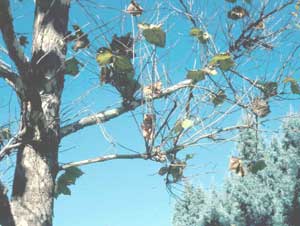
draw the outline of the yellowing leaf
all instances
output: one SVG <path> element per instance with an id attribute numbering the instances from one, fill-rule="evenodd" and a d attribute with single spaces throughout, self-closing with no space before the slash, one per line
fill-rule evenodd
<path id="1" fill-rule="evenodd" d="M 227 71 L 232 68 L 235 64 L 235 63 L 230 54 L 228 53 L 220 53 L 222 54 L 218 54 L 213 57 L 210 62 L 209 65 L 214 66 L 218 66 L 221 70 L 226 71 Z"/>
<path id="2" fill-rule="evenodd" d="M 187 129 L 193 127 L 194 126 L 194 122 L 192 120 L 188 119 L 184 119 L 181 123 L 181 125 L 183 129 Z"/>
<path id="3" fill-rule="evenodd" d="M 100 66 L 105 66 L 103 65 L 110 64 L 112 61 L 113 55 L 111 51 L 108 49 L 104 47 L 103 47 L 99 49 L 98 52 L 96 59 L 96 60 Z"/>

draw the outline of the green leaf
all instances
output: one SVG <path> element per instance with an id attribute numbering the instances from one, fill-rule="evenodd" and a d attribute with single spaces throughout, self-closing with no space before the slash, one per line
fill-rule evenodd
<path id="1" fill-rule="evenodd" d="M 162 176 L 166 174 L 168 172 L 169 168 L 170 167 L 162 167 L 162 169 L 161 167 L 158 173 L 158 174 Z"/>
<path id="2" fill-rule="evenodd" d="M 114 67 L 117 71 L 127 73 L 132 73 L 134 70 L 133 66 L 130 59 L 124 56 L 116 56 L 114 60 Z"/>
<path id="3" fill-rule="evenodd" d="M 183 130 L 182 125 L 182 120 L 178 120 L 175 124 L 174 129 L 173 127 L 175 134 L 181 133 L 180 132 Z"/>
<path id="4" fill-rule="evenodd" d="M 193 158 L 194 158 L 195 154 L 187 154 L 185 157 L 185 161 L 187 161 Z"/>
<path id="5" fill-rule="evenodd" d="M 258 160 L 258 161 L 250 163 L 249 167 L 249 171 L 255 174 L 259 171 L 263 170 L 267 166 L 264 160 Z"/>
<path id="6" fill-rule="evenodd" d="M 213 57 L 210 62 L 209 65 L 214 66 L 218 66 L 221 70 L 226 71 L 227 71 L 232 68 L 235 64 L 235 63 L 230 54 L 228 53 L 220 53 L 222 54 L 218 54 Z"/>
<path id="7" fill-rule="evenodd" d="M 71 185 L 75 184 L 76 180 L 84 174 L 79 168 L 75 167 L 71 167 L 65 170 L 65 171 L 62 175 L 61 174 L 57 180 L 55 188 L 55 197 L 57 198 L 60 194 L 69 195 L 71 194 L 71 192 L 68 186 Z"/>
<path id="8" fill-rule="evenodd" d="M 66 186 L 64 186 L 60 184 L 56 186 L 55 191 L 54 197 L 57 198 L 60 194 L 67 195 L 71 195 L 71 190 Z"/>
<path id="9" fill-rule="evenodd" d="M 165 47 L 166 41 L 166 33 L 162 30 L 160 25 L 159 25 L 140 24 L 139 23 L 139 27 L 144 30 L 143 31 L 142 33 L 146 40 L 150 43 L 155 45 L 159 47 Z"/>
<path id="10" fill-rule="evenodd" d="M 252 2 L 252 0 L 245 0 L 243 1 L 249 4 L 253 3 Z"/>
<path id="11" fill-rule="evenodd" d="M 300 94 L 300 89 L 299 85 L 295 79 L 291 77 L 286 77 L 288 78 L 285 78 L 283 82 L 286 83 L 290 83 L 290 87 L 293 94 Z"/>
<path id="12" fill-rule="evenodd" d="M 224 91 L 225 90 L 219 90 L 218 93 L 214 94 L 211 94 L 211 99 L 214 105 L 216 106 L 221 104 L 225 101 L 227 97 Z"/>
<path id="13" fill-rule="evenodd" d="M 83 66 L 82 65 L 75 57 L 74 57 L 70 59 L 65 62 L 65 73 L 73 76 L 77 75 L 79 72 L 79 65 Z"/>
<path id="14" fill-rule="evenodd" d="M 227 71 L 233 67 L 234 67 L 235 63 L 232 59 L 226 59 L 228 60 L 220 61 L 220 63 L 219 68 L 224 71 Z"/>
<path id="15" fill-rule="evenodd" d="M 226 0 L 227 2 L 234 3 L 237 1 L 235 0 Z"/>
<path id="16" fill-rule="evenodd" d="M 194 37 L 198 38 L 199 41 L 204 44 L 205 43 L 210 39 L 210 36 L 208 32 L 205 32 L 203 31 L 199 28 L 192 28 L 190 31 L 190 35 Z"/>
<path id="17" fill-rule="evenodd" d="M 189 70 L 186 76 L 188 79 L 192 79 L 194 83 L 196 83 L 200 81 L 205 79 L 205 73 L 204 71 L 200 69 L 201 70 Z"/>
<path id="18" fill-rule="evenodd" d="M 96 60 L 100 66 L 102 66 L 112 63 L 113 54 L 112 53 L 110 50 L 104 47 L 103 47 L 99 49 L 98 52 L 97 57 L 96 55 Z"/>
<path id="19" fill-rule="evenodd" d="M 215 65 L 219 63 L 221 61 L 227 60 L 232 58 L 231 57 L 230 53 L 221 53 L 216 55 L 211 59 L 211 60 L 209 64 L 211 65 Z"/>

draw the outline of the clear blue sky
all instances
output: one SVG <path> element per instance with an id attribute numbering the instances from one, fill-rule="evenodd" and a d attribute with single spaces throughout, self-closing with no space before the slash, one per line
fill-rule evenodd
<path id="1" fill-rule="evenodd" d="M 163 178 L 157 174 L 161 164 L 142 160 L 117 160 L 108 162 L 81 167 L 85 174 L 78 180 L 76 185 L 71 187 L 72 196 L 61 196 L 56 200 L 55 207 L 54 225 L 61 226 L 171 226 L 172 211 L 175 200 L 167 190 Z M 112 153 L 119 153 L 121 149 L 118 145 L 113 145 L 114 141 L 140 152 L 144 152 L 144 143 L 131 114 L 128 113 L 101 126 L 93 126 L 63 139 L 60 150 L 60 163 L 91 158 Z M 195 54 L 192 48 L 196 44 L 188 34 L 191 24 L 181 15 L 175 14 L 165 15 L 171 11 L 165 9 L 167 1 L 157 1 L 161 4 L 160 13 L 155 10 L 156 4 L 149 0 L 147 1 L 140 1 L 145 10 L 145 14 L 136 20 L 140 22 L 156 23 L 162 20 L 167 22 L 163 26 L 167 31 L 167 47 L 175 44 L 174 47 L 158 50 L 158 54 L 165 56 L 162 61 L 171 76 L 173 82 L 181 80 L 185 77 L 186 69 L 193 68 Z M 63 95 L 62 122 L 83 110 L 80 115 L 87 115 L 105 108 L 118 102 L 118 94 L 108 86 L 97 88 L 99 71 L 93 58 L 84 53 L 77 57 L 85 64 L 90 65 L 81 71 L 80 75 L 74 78 L 66 77 L 65 91 Z M 105 44 L 101 32 L 110 40 L 113 34 L 124 34 L 132 31 L 131 17 L 122 12 L 130 1 L 122 0 L 114 1 L 94 0 L 81 1 L 87 11 L 74 2 L 71 7 L 70 24 L 79 24 L 86 31 L 94 30 L 89 35 L 91 40 L 96 39 L 93 43 L 90 51 L 95 53 L 97 49 Z M 219 185 L 227 174 L 228 157 L 234 152 L 234 145 L 230 143 L 224 143 L 217 145 L 207 145 L 190 150 L 197 154 L 190 164 L 186 173 L 190 181 L 208 188 L 213 184 Z M 224 0 L 204 1 L 196 0 L 195 5 L 203 10 L 208 19 L 208 29 L 213 36 L 222 30 L 217 25 L 222 21 L 222 17 L 214 13 L 221 12 L 223 7 L 231 7 Z M 32 29 L 32 20 L 33 12 L 32 1 L 25 0 L 21 3 L 13 0 L 16 30 L 30 37 Z M 299 101 L 292 101 L 288 102 L 279 102 L 272 106 L 272 111 L 270 118 L 285 114 L 291 106 L 296 112 L 299 108 Z M 0 108 L 0 123 L 17 118 L 19 111 L 14 97 L 8 111 L 5 107 Z M 0 107 L 7 104 L 8 90 L 0 80 Z M 239 111 L 223 122 L 229 124 L 237 124 L 243 112 Z M 271 63 L 257 73 L 263 73 L 276 67 L 275 63 Z M 225 51 L 224 40 L 220 39 L 217 44 L 220 51 Z M 95 30 L 96 26 L 103 24 L 103 21 L 109 21 L 108 25 Z M 278 124 L 267 124 L 266 129 L 274 129 Z M 176 0 L 171 0 L 175 7 L 179 6 Z M 287 50 L 281 49 L 277 53 L 285 54 Z M 85 97 L 77 101 L 73 101 L 84 94 Z M 176 189 L 182 190 L 183 186 L 177 185 Z M 30 49 L 26 47 L 26 52 L 30 54 Z M 134 31 L 138 30 L 135 21 Z M 143 112 L 142 107 L 137 113 Z M 257 55 L 258 59 L 264 55 Z M 166 20 L 166 16 L 170 17 Z"/>

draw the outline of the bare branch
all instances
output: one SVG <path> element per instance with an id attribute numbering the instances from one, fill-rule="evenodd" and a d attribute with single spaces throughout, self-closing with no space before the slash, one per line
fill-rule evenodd
<path id="1" fill-rule="evenodd" d="M 19 143 L 15 143 L 6 145 L 1 149 L 0 154 L 0 162 L 4 157 L 5 156 L 11 153 L 12 150 L 17 148 L 21 146 L 22 144 L 20 141 Z"/>
<path id="2" fill-rule="evenodd" d="M 146 102 L 146 98 L 142 98 L 133 102 L 132 103 L 131 107 L 126 107 L 122 106 L 117 108 L 111 109 L 97 113 L 97 114 L 85 117 L 69 125 L 62 127 L 60 132 L 61 134 L 61 138 L 75 132 L 88 126 L 103 123 L 119 116 L 129 111 L 133 110 L 142 105 Z M 187 79 L 163 90 L 160 94 L 156 94 L 150 97 L 146 97 L 147 101 L 152 100 L 158 99 L 164 97 L 165 97 L 179 90 L 184 88 L 193 86 L 193 81 L 189 79 Z"/>
<path id="3" fill-rule="evenodd" d="M 8 67 L 5 63 L 0 60 L 0 78 L 3 78 L 13 89 L 17 91 L 17 90 L 21 90 L 22 83 L 20 77 Z"/>
<path id="4" fill-rule="evenodd" d="M 152 159 L 153 156 L 149 155 L 149 153 L 139 153 L 137 154 L 114 154 L 102 156 L 90 159 L 78 161 L 76 162 L 67 163 L 60 166 L 60 170 L 64 170 L 71 167 L 76 167 L 86 165 L 113 160 L 120 159 L 143 159 L 145 160 Z M 219 129 L 209 133 L 203 135 L 195 142 L 183 145 L 178 145 L 164 152 L 161 154 L 166 155 L 172 153 L 176 153 L 187 147 L 191 146 L 197 142 L 201 139 L 215 139 L 214 137 L 218 134 L 235 130 L 248 128 L 252 125 L 239 125 L 235 126 L 229 127 Z"/>
<path id="5" fill-rule="evenodd" d="M 1 181 L 0 182 L 0 224 L 3 226 L 13 226 L 15 225 L 11 211 L 10 204 L 7 194 L 7 190 L 5 186 L 3 185 Z"/>
<path id="6" fill-rule="evenodd" d="M 9 0 L 1 0 L 0 3 L 0 30 L 1 30 L 4 41 L 7 47 L 8 53 L 10 57 L 14 62 L 17 67 L 20 74 L 22 75 L 26 73 L 28 65 L 28 61 L 16 37 L 13 24 L 13 18 L 11 14 L 11 12 Z"/>
<path id="7" fill-rule="evenodd" d="M 60 170 L 64 170 L 71 167 L 87 165 L 89 164 L 103 162 L 111 160 L 120 159 L 144 159 L 144 160 L 148 159 L 148 156 L 150 156 L 146 153 L 142 154 L 115 154 L 107 155 L 91 159 L 79 161 L 77 162 L 73 162 L 65 164 L 60 167 Z"/>

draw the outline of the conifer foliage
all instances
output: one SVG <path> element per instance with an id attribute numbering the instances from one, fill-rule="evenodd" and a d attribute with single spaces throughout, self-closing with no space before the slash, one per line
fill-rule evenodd
<path id="1" fill-rule="evenodd" d="M 240 132 L 238 144 L 239 157 L 242 161 L 247 173 L 243 176 L 233 172 L 226 181 L 223 188 L 220 192 L 208 191 L 188 185 L 187 184 L 183 199 L 177 202 L 173 220 L 174 226 L 215 226 L 219 225 L 226 226 L 238 225 L 253 226 L 266 226 L 270 225 L 291 226 L 295 226 L 300 225 L 300 149 L 300 115 L 291 115 L 285 120 L 282 127 L 282 139 L 273 139 L 269 145 L 263 145 L 262 134 L 258 134 L 254 129 L 247 129 Z M 258 167 L 256 171 L 252 170 L 256 163 L 264 161 L 264 167 Z"/>

